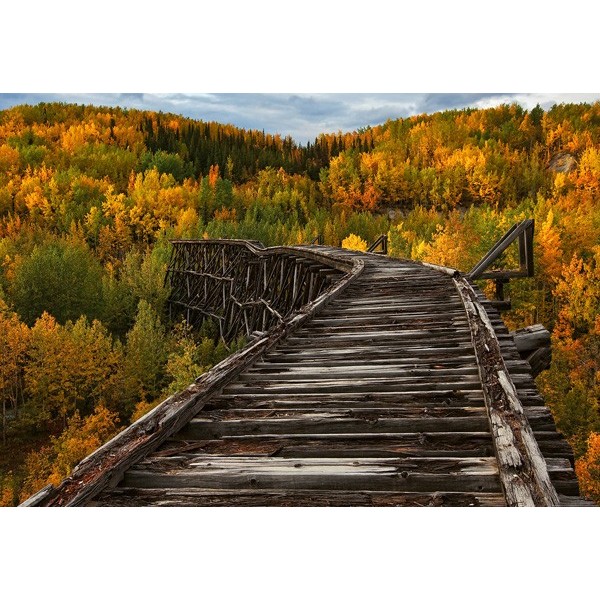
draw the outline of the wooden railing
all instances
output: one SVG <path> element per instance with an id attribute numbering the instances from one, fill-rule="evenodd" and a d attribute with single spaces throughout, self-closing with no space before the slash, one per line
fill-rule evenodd
<path id="1" fill-rule="evenodd" d="M 382 234 L 367 248 L 367 252 L 370 252 L 378 254 L 382 254 L 386 255 L 388 252 L 388 238 L 387 234 Z"/>
<path id="2" fill-rule="evenodd" d="M 526 219 L 521 222 L 512 226 L 509 230 L 486 254 L 471 270 L 466 276 L 469 280 L 484 279 L 494 279 L 496 289 L 494 306 L 500 310 L 509 310 L 511 306 L 510 299 L 505 299 L 504 286 L 513 278 L 534 277 L 533 241 L 534 231 L 534 219 Z M 519 270 L 489 270 L 493 262 L 497 260 L 512 243 L 518 239 L 519 248 L 519 260 L 520 266 Z"/>

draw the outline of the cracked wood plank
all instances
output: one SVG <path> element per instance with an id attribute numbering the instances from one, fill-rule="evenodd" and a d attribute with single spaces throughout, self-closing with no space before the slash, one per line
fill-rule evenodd
<path id="1" fill-rule="evenodd" d="M 560 502 L 556 490 L 552 484 L 546 462 L 541 452 L 525 415 L 514 384 L 507 371 L 495 331 L 469 282 L 463 276 L 455 276 L 454 283 L 461 296 L 468 316 L 489 416 L 492 427 L 492 433 L 498 461 L 500 477 L 509 506 L 558 506 Z"/>

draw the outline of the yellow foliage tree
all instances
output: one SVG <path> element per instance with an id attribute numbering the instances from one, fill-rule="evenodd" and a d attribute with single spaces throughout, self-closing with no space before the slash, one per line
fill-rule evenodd
<path id="1" fill-rule="evenodd" d="M 554 214 L 552 210 L 549 210 L 546 218 L 537 231 L 535 248 L 538 259 L 538 263 L 544 274 L 549 281 L 559 276 L 561 272 L 563 264 L 563 256 L 560 233 L 554 223 Z"/>
<path id="2" fill-rule="evenodd" d="M 422 242 L 413 246 L 413 259 L 420 260 L 431 263 L 463 270 L 467 270 L 472 267 L 475 262 L 472 253 L 477 241 L 475 233 L 469 229 L 460 219 L 457 212 L 453 212 L 445 225 L 438 225 L 430 243 Z"/>
<path id="3" fill-rule="evenodd" d="M 72 470 L 80 461 L 118 433 L 119 429 L 119 420 L 117 414 L 110 412 L 105 406 L 98 406 L 92 415 L 84 419 L 76 412 L 69 420 L 66 427 L 60 436 L 51 438 L 51 445 L 28 455 L 26 462 L 26 474 L 21 492 L 21 501 L 48 484 L 57 485 L 70 474 Z"/>
<path id="4" fill-rule="evenodd" d="M 19 165 L 19 152 L 16 150 L 5 144 L 1 144 L 0 147 L 0 173 L 7 174 L 16 171 Z"/>
<path id="5" fill-rule="evenodd" d="M 64 326 L 59 325 L 51 315 L 44 313 L 32 327 L 29 360 L 25 368 L 25 383 L 35 421 L 43 423 L 59 418 L 64 422 L 79 409 L 89 412 L 100 403 L 114 403 L 118 397 L 121 386 L 121 367 L 122 359 L 120 347 L 113 348 L 112 339 L 102 324 L 96 320 L 90 325 L 83 316 L 74 324 L 69 322 Z"/>
<path id="6" fill-rule="evenodd" d="M 64 150 L 71 152 L 73 152 L 87 143 L 92 143 L 101 141 L 101 133 L 94 122 L 87 121 L 79 124 L 73 125 L 64 132 L 61 137 L 61 144 Z"/>
<path id="7" fill-rule="evenodd" d="M 592 260 L 585 261 L 574 254 L 569 264 L 563 266 L 561 278 L 558 282 L 554 293 L 560 305 L 559 316 L 559 323 L 571 332 L 571 335 L 586 334 L 594 330 L 596 317 L 600 312 L 600 246 L 595 246 L 593 250 L 594 254 Z"/>
<path id="8" fill-rule="evenodd" d="M 349 234 L 342 242 L 342 248 L 355 251 L 366 252 L 367 248 L 367 242 L 360 237 L 354 234 Z"/>

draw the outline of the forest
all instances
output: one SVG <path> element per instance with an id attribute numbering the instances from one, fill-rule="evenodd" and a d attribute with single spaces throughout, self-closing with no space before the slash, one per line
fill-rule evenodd
<path id="1" fill-rule="evenodd" d="M 455 110 L 394 120 L 353 132 L 320 135 L 305 147 L 286 137 L 163 113 L 57 103 L 0 110 L 0 398 L 2 405 L 0 452 L 0 505 L 14 506 L 49 483 L 58 484 L 82 458 L 160 402 L 247 342 L 242 338 L 226 344 L 209 321 L 197 332 L 166 318 L 165 305 L 169 292 L 164 283 L 172 238 L 241 238 L 257 240 L 268 246 L 307 244 L 321 234 L 325 244 L 362 249 L 386 232 L 391 255 L 469 270 L 511 225 L 525 218 L 535 218 L 535 277 L 511 282 L 509 289 L 513 309 L 503 315 L 510 330 L 540 322 L 552 333 L 553 365 L 535 380 L 561 431 L 572 446 L 582 494 L 600 504 L 600 104 L 557 104 L 547 111 L 538 106 L 529 111 L 515 104 L 486 109 Z"/>

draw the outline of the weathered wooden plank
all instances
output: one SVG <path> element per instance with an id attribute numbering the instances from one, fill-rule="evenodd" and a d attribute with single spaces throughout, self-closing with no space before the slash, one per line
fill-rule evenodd
<path id="1" fill-rule="evenodd" d="M 47 485 L 29 498 L 24 501 L 20 506 L 25 507 L 31 506 L 35 506 L 42 502 L 46 501 L 51 495 L 54 489 L 53 485 Z"/>
<path id="2" fill-rule="evenodd" d="M 314 319 L 307 325 L 307 329 L 315 330 L 332 325 L 361 325 L 365 323 L 393 323 L 402 324 L 408 322 L 413 322 L 421 324 L 426 324 L 431 322 L 450 323 L 463 323 L 467 325 L 466 317 L 463 311 L 457 310 L 455 311 L 449 310 L 439 314 L 432 314 L 428 311 L 424 310 L 420 311 L 394 311 L 387 313 L 372 314 L 368 309 L 364 314 L 357 316 L 349 316 L 342 309 L 334 312 L 329 317 L 325 316 L 321 316 Z M 326 312 L 333 312 L 328 308 Z"/>
<path id="3" fill-rule="evenodd" d="M 444 368 L 440 366 L 436 369 L 418 368 L 394 368 L 390 366 L 383 368 L 377 366 L 373 367 L 368 365 L 351 365 L 342 367 L 327 367 L 317 368 L 303 366 L 281 368 L 275 371 L 270 369 L 262 369 L 259 365 L 238 376 L 238 381 L 243 382 L 263 381 L 267 376 L 270 382 L 281 381 L 293 382 L 300 381 L 313 381 L 337 379 L 347 382 L 357 379 L 365 379 L 391 380 L 395 382 L 420 380 L 424 378 L 430 378 L 440 382 L 446 378 L 454 379 L 458 377 L 477 375 L 477 366 Z"/>
<path id="4" fill-rule="evenodd" d="M 336 301 L 335 305 L 322 316 L 331 317 L 334 309 L 339 313 L 340 309 L 344 310 L 346 314 L 359 310 L 364 311 L 365 308 L 381 311 L 391 312 L 403 308 L 408 312 L 444 313 L 444 298 L 448 301 L 445 307 L 449 310 L 459 312 L 460 308 L 459 296 L 451 290 L 436 293 L 429 294 L 430 290 L 422 289 L 415 289 L 413 293 L 409 294 L 407 289 L 401 287 L 396 291 L 387 287 L 383 290 L 376 290 L 371 284 L 364 288 L 357 288 L 348 291 L 348 295 Z"/>
<path id="5" fill-rule="evenodd" d="M 549 408 L 546 406 L 523 406 L 523 413 L 526 417 L 531 427 L 534 431 L 555 431 L 556 429 L 554 419 Z"/>
<path id="6" fill-rule="evenodd" d="M 570 462 L 572 468 L 574 465 L 574 457 L 572 448 L 562 435 L 555 430 L 550 431 L 535 431 L 535 434 L 538 445 L 545 457 L 560 457 L 567 458 Z"/>
<path id="7" fill-rule="evenodd" d="M 336 507 L 349 506 L 410 506 L 414 507 L 437 506 L 465 507 L 470 506 L 505 506 L 504 498 L 501 493 L 464 492 L 428 493 L 360 491 L 348 492 L 332 490 L 257 490 L 249 489 L 221 490 L 194 488 L 159 489 L 125 488 L 116 488 L 110 495 L 100 496 L 92 505 L 97 506 L 163 506 L 167 507 L 224 506 L 328 506 Z"/>
<path id="8" fill-rule="evenodd" d="M 393 331 L 379 331 L 364 327 L 357 330 L 338 332 L 332 330 L 323 332 L 326 338 L 320 341 L 320 345 L 333 345 L 337 342 L 344 344 L 350 342 L 365 340 L 380 341 L 384 342 L 387 341 L 424 340 L 424 347 L 433 340 L 449 340 L 466 342 L 470 339 L 468 329 L 456 330 L 451 330 L 446 327 L 438 329 L 427 328 L 407 329 L 397 329 Z M 315 341 L 308 332 L 303 332 L 295 335 L 290 342 L 293 344 L 299 344 L 303 343 L 313 345 Z"/>
<path id="9" fill-rule="evenodd" d="M 317 381 L 285 382 L 278 383 L 269 381 L 248 383 L 236 383 L 228 385 L 224 390 L 229 394 L 250 393 L 254 394 L 267 392 L 272 393 L 316 393 L 325 391 L 334 392 L 353 392 L 372 393 L 384 391 L 435 391 L 452 390 L 465 392 L 480 388 L 480 382 L 473 376 L 465 376 L 459 380 L 433 380 L 425 377 L 421 378 L 406 379 L 402 381 L 394 379 L 376 379 L 344 381 L 330 379 Z"/>
<path id="10" fill-rule="evenodd" d="M 550 347 L 550 333 L 542 324 L 536 324 L 531 326 L 512 332 L 516 348 L 521 353 L 535 350 L 542 347 Z"/>
<path id="11" fill-rule="evenodd" d="M 172 440 L 164 444 L 159 451 L 153 453 L 152 457 L 175 455 L 182 455 L 188 452 L 200 452 L 210 455 L 232 456 L 237 455 L 253 456 L 304 457 L 354 457 L 358 458 L 412 456 L 431 457 L 446 457 L 493 456 L 493 447 L 489 432 L 467 432 L 445 433 L 430 432 L 428 433 L 368 433 L 278 434 L 264 435 L 256 434 L 229 436 L 214 440 Z"/>
<path id="12" fill-rule="evenodd" d="M 320 418 L 329 419 L 350 417 L 364 419 L 370 421 L 388 417 L 393 418 L 416 418 L 445 419 L 457 417 L 486 415 L 486 410 L 483 401 L 478 407 L 453 407 L 449 406 L 437 407 L 409 406 L 395 405 L 367 406 L 351 409 L 325 409 L 321 406 L 311 409 L 301 406 L 278 409 L 241 407 L 235 408 L 224 408 L 219 406 L 204 411 L 195 418 L 199 420 L 218 421 L 255 419 L 311 419 Z"/>
<path id="13" fill-rule="evenodd" d="M 593 502 L 585 499 L 578 496 L 571 496 L 563 494 L 559 494 L 560 505 L 566 507 L 597 507 L 597 505 Z"/>
<path id="14" fill-rule="evenodd" d="M 236 458 L 201 457 L 190 462 L 187 456 L 185 467 L 173 466 L 182 463 L 176 459 L 165 460 L 160 467 L 157 463 L 136 465 L 127 472 L 123 483 L 124 487 L 178 487 L 280 489 L 375 490 L 421 492 L 442 492 L 449 491 L 472 492 L 498 492 L 500 488 L 495 459 L 482 457 L 441 459 L 435 458 L 385 459 L 290 459 L 254 457 Z"/>
<path id="15" fill-rule="evenodd" d="M 407 284 L 400 284 L 394 289 L 389 282 L 389 278 L 386 278 L 385 284 L 379 289 L 368 283 L 362 286 L 354 286 L 354 289 L 349 291 L 349 295 L 338 300 L 335 305 L 342 308 L 363 307 L 384 307 L 395 310 L 400 306 L 406 306 L 413 310 L 418 301 L 421 300 L 420 308 L 427 307 L 441 307 L 443 299 L 448 300 L 448 307 L 457 309 L 460 305 L 460 298 L 452 288 L 447 286 L 435 288 L 429 286 L 425 287 L 411 286 Z M 373 292 L 378 292 L 376 296 Z"/>
<path id="16" fill-rule="evenodd" d="M 207 473 L 211 473 L 231 468 L 257 473 L 265 472 L 276 467 L 281 473 L 313 473 L 318 475 L 327 471 L 333 474 L 351 470 L 357 473 L 375 473 L 394 474 L 403 472 L 412 473 L 457 473 L 468 474 L 497 473 L 495 456 L 477 457 L 384 457 L 362 458 L 336 458 L 318 457 L 296 460 L 291 458 L 256 456 L 210 456 L 196 451 L 192 451 L 181 455 L 149 456 L 139 461 L 130 471 L 136 471 L 164 473 L 177 473 L 186 466 Z M 548 464 L 549 471 L 559 473 L 571 468 L 567 459 L 549 459 Z"/>
<path id="17" fill-rule="evenodd" d="M 415 303 L 419 302 L 423 298 L 414 298 L 411 302 L 388 304 L 376 304 L 366 307 L 356 303 L 353 305 L 331 307 L 337 310 L 342 310 L 349 315 L 363 314 L 366 309 L 372 314 L 383 313 L 388 313 L 394 311 L 400 312 L 414 308 Z M 445 309 L 452 310 L 457 310 L 460 306 L 454 302 L 446 304 L 442 301 L 435 303 L 427 302 L 422 305 L 423 312 L 427 311 L 430 314 L 438 313 L 443 314 Z M 332 313 L 330 312 L 324 314 L 329 317 Z"/>
<path id="18" fill-rule="evenodd" d="M 435 406 L 454 406 L 458 407 L 479 406 L 484 406 L 483 393 L 479 388 L 465 392 L 452 390 L 446 391 L 438 391 L 426 390 L 413 392 L 401 391 L 358 394 L 354 392 L 346 392 L 334 394 L 323 392 L 311 393 L 304 390 L 295 394 L 290 394 L 285 391 L 279 394 L 261 393 L 221 393 L 218 398 L 207 404 L 207 408 L 225 407 L 236 408 L 269 408 L 289 406 L 323 408 L 329 407 L 338 408 L 359 408 L 376 404 L 383 406 L 393 405 L 426 407 Z"/>
<path id="19" fill-rule="evenodd" d="M 378 341 L 377 336 L 365 336 L 365 339 L 358 339 L 342 338 L 338 339 L 322 338 L 317 341 L 308 339 L 293 338 L 285 345 L 288 352 L 309 350 L 315 352 L 324 350 L 341 351 L 345 349 L 349 351 L 363 350 L 366 354 L 374 353 L 378 351 L 403 353 L 408 356 L 431 355 L 440 350 L 447 352 L 457 348 L 456 354 L 460 354 L 469 348 L 469 340 L 462 337 L 458 338 L 451 336 L 441 336 L 409 340 L 400 337 Z"/>
<path id="20" fill-rule="evenodd" d="M 452 417 L 443 418 L 421 417 L 395 418 L 389 417 L 370 420 L 360 418 L 321 416 L 316 415 L 292 418 L 251 419 L 219 421 L 196 418 L 191 420 L 187 426 L 175 435 L 177 439 L 209 439 L 217 437 L 255 433 L 267 434 L 288 433 L 327 433 L 396 432 L 433 432 L 482 431 L 490 426 L 485 413 L 475 411 L 472 416 Z"/>
<path id="21" fill-rule="evenodd" d="M 526 356 L 527 362 L 530 364 L 533 377 L 537 377 L 541 372 L 550 368 L 552 359 L 552 350 L 549 346 L 548 348 L 539 348 Z"/>
<path id="22" fill-rule="evenodd" d="M 333 368 L 357 365 L 356 357 L 346 357 L 345 355 L 329 357 L 310 354 L 297 356 L 280 355 L 274 356 L 270 354 L 256 363 L 256 368 L 263 372 L 273 372 L 291 368 L 296 369 L 306 369 L 321 366 L 325 368 Z M 414 369 L 418 368 L 435 369 L 445 369 L 467 367 L 473 364 L 475 356 L 425 357 L 410 357 L 389 355 L 385 357 L 380 355 L 373 357 L 369 356 L 367 365 L 372 369 L 376 367 L 394 366 L 400 368 Z"/>
<path id="23" fill-rule="evenodd" d="M 484 394 L 492 427 L 492 433 L 499 465 L 500 478 L 509 505 L 546 505 L 555 506 L 559 504 L 557 493 L 551 482 L 546 463 L 541 453 L 525 416 L 513 383 L 508 376 L 496 334 L 484 310 L 467 280 L 458 276 L 454 281 L 461 296 L 470 319 L 473 341 L 480 370 Z"/>
<path id="24" fill-rule="evenodd" d="M 164 440 L 177 431 L 197 413 L 211 396 L 219 391 L 232 379 L 267 350 L 293 332 L 334 299 L 363 271 L 364 264 L 360 259 L 350 263 L 335 263 L 348 273 L 318 297 L 288 317 L 285 321 L 228 358 L 200 377 L 185 390 L 172 396 L 79 463 L 71 475 L 54 490 L 29 501 L 27 505 L 79 505 L 92 498 L 108 485 L 116 483 L 128 467 L 155 448 Z M 316 256 L 312 251 L 299 251 L 300 255 Z M 271 251 L 277 253 L 282 249 Z"/>
<path id="25" fill-rule="evenodd" d="M 400 358 L 437 357 L 441 358 L 474 356 L 473 346 L 466 342 L 456 342 L 436 343 L 426 347 L 421 344 L 397 343 L 392 345 L 388 342 L 375 345 L 371 344 L 354 344 L 329 348 L 325 347 L 319 347 L 320 341 L 315 340 L 314 346 L 292 346 L 288 344 L 270 351 L 265 357 L 269 359 L 276 357 L 283 357 L 287 360 L 302 360 L 306 358 L 318 359 L 323 358 L 347 357 L 369 359 L 380 357 L 389 358 L 393 356 Z"/>
<path id="26" fill-rule="evenodd" d="M 306 327 L 297 337 L 315 337 L 318 335 L 332 335 L 339 336 L 348 335 L 350 336 L 363 333 L 381 333 L 385 335 L 396 332 L 400 332 L 405 335 L 414 334 L 418 331 L 425 331 L 438 336 L 442 332 L 454 332 L 467 331 L 468 323 L 461 324 L 454 323 L 447 321 L 443 321 L 424 323 L 416 323 L 412 321 L 404 324 L 392 323 L 380 323 L 366 322 L 362 325 L 352 324 L 347 326 L 343 324 L 319 327 Z"/>

